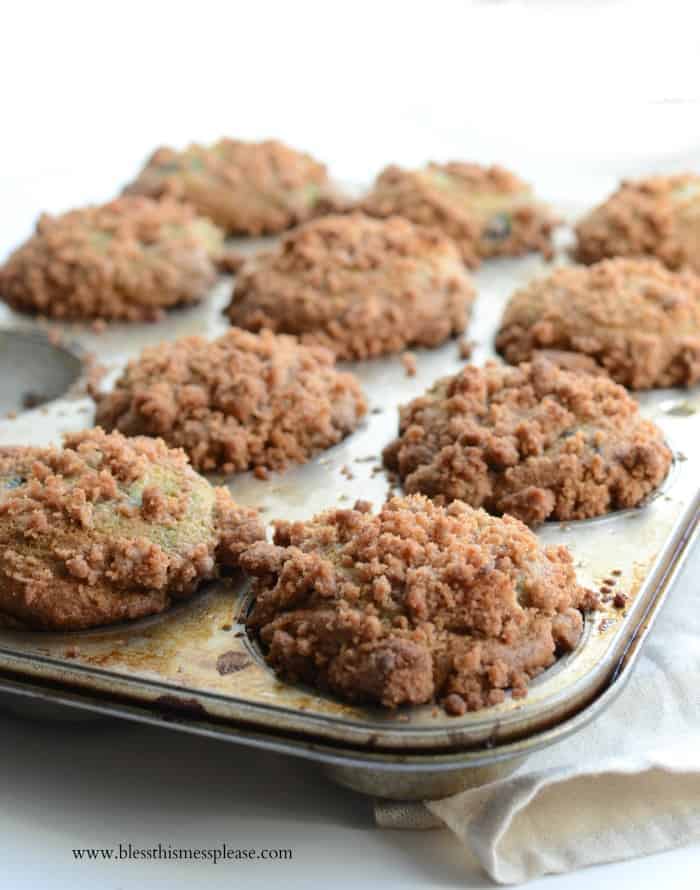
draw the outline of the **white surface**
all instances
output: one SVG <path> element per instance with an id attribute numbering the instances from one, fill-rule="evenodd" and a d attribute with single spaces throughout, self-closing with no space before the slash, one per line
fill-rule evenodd
<path id="1" fill-rule="evenodd" d="M 112 196 L 157 144 L 213 139 L 221 135 L 282 138 L 325 159 L 338 178 L 364 182 L 387 162 L 417 163 L 430 157 L 504 162 L 535 182 L 540 194 L 598 201 L 620 176 L 665 169 L 700 168 L 700 34 L 697 5 L 680 0 L 620 2 L 459 2 L 324 2 L 125 2 L 117 4 L 25 2 L 5 11 L 2 27 L 0 149 L 0 257 L 27 235 L 39 210 L 55 210 Z M 369 802 L 329 785 L 311 765 L 220 744 L 122 724 L 74 727 L 27 723 L 2 716 L 0 740 L 0 889 L 102 887 L 108 890 L 193 887 L 463 887 L 488 886 L 447 832 L 416 834 L 378 831 L 371 826 Z M 69 850 L 78 846 L 110 846 L 121 841 L 206 847 L 225 840 L 233 846 L 293 847 L 293 863 L 75 865 Z M 533 883 L 530 888 L 657 888 L 660 870 L 668 888 L 698 888 L 700 845 L 654 857 Z M 667 608 L 697 594 L 700 554 L 695 554 Z"/>

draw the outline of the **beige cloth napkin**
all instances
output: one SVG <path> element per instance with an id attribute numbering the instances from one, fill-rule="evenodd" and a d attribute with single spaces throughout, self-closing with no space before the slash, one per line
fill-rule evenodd
<path id="1" fill-rule="evenodd" d="M 505 779 L 437 801 L 407 805 L 378 800 L 375 809 L 377 824 L 386 828 L 429 828 L 446 826 L 470 849 L 495 882 L 516 884 L 549 873 L 560 873 L 599 863 L 645 855 L 700 840 L 700 549 L 697 545 L 646 643 L 643 653 L 623 693 L 593 724 L 561 743 L 531 756 L 516 773 Z"/>

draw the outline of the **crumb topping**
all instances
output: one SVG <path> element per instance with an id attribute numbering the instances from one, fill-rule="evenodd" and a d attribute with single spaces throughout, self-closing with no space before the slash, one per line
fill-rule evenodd
<path id="1" fill-rule="evenodd" d="M 614 380 L 634 389 L 690 385 L 700 380 L 700 277 L 689 271 L 673 273 L 656 260 L 612 259 L 590 266 L 559 267 L 547 278 L 536 280 L 514 294 L 505 311 L 496 340 L 496 348 L 513 364 L 527 360 L 538 350 L 549 349 L 577 352 L 592 358 L 607 371 Z"/>
<path id="2" fill-rule="evenodd" d="M 325 167 L 309 155 L 295 150 L 278 141 L 248 142 L 224 138 L 209 146 L 193 144 L 181 152 L 164 147 L 155 151 L 138 177 L 125 191 L 131 194 L 144 194 L 154 197 L 168 196 L 188 202 L 230 234 L 258 235 L 279 232 L 344 203 L 329 181 Z"/>
<path id="3" fill-rule="evenodd" d="M 578 260 L 585 263 L 593 263 L 608 257 L 623 256 L 633 257 L 648 256 L 656 257 L 670 269 L 677 270 L 686 266 L 700 274 L 700 175 L 688 173 L 669 176 L 658 176 L 636 181 L 623 181 L 619 189 L 602 204 L 582 219 L 576 227 L 577 241 L 576 255 Z"/>
<path id="4" fill-rule="evenodd" d="M 279 247 L 251 258 L 241 269 L 227 313 L 232 323 L 250 330 L 270 329 L 298 335 L 303 342 L 320 344 L 332 349 L 339 359 L 361 359 L 400 351 L 409 346 L 435 346 L 465 329 L 475 292 L 454 245 L 438 233 L 398 218 L 379 221 L 357 213 L 345 216 L 329 216 L 307 224 L 286 236 Z"/>
<path id="5" fill-rule="evenodd" d="M 237 472 L 254 468 L 282 469 L 290 463 L 303 463 L 313 454 L 337 443 L 355 429 L 366 412 L 366 402 L 355 376 L 335 370 L 333 355 L 321 347 L 301 346 L 294 338 L 266 331 L 256 335 L 234 328 L 214 341 L 195 336 L 147 348 L 140 357 L 131 361 L 110 392 L 94 394 L 97 404 L 97 421 L 105 427 L 130 435 L 160 436 L 171 445 L 183 448 L 196 468 L 205 471 Z"/>
<path id="6" fill-rule="evenodd" d="M 158 202 L 142 197 L 123 197 L 104 205 L 73 210 L 59 216 L 41 215 L 34 235 L 14 252 L 0 269 L 0 297 L 17 310 L 65 320 L 93 319 L 152 320 L 158 318 L 165 308 L 200 300 L 217 279 L 215 260 L 222 247 L 222 234 L 207 220 L 196 217 L 191 209 L 171 200 Z"/>
<path id="7" fill-rule="evenodd" d="M 352 701 L 370 701 L 389 707 L 441 700 L 452 714 L 500 703 L 510 687 L 515 695 L 525 695 L 528 681 L 554 662 L 558 654 L 576 647 L 582 628 L 582 609 L 593 606 L 594 596 L 577 584 L 570 554 L 564 546 L 541 548 L 535 536 L 515 518 L 496 519 L 457 501 L 444 508 L 419 495 L 389 500 L 375 516 L 364 501 L 351 510 L 331 510 L 305 522 L 277 522 L 273 544 L 257 543 L 243 556 L 244 569 L 254 576 L 255 603 L 248 629 L 259 634 L 271 666 L 287 679 L 315 684 Z"/>
<path id="8" fill-rule="evenodd" d="M 99 428 L 68 435 L 63 448 L 8 447 L 0 449 L 0 610 L 35 628 L 78 629 L 162 611 L 174 599 L 191 595 L 201 581 L 215 576 L 218 562 L 234 566 L 245 547 L 265 536 L 255 511 L 236 506 L 225 489 L 215 489 L 193 471 L 183 452 L 169 449 L 160 439 L 126 438 L 117 433 L 109 435 Z"/>
<path id="9" fill-rule="evenodd" d="M 586 518 L 637 505 L 665 479 L 673 458 L 660 430 L 651 422 L 640 417 L 637 404 L 624 389 L 606 377 L 564 370 L 539 357 L 532 363 L 512 368 L 489 363 L 483 368 L 468 366 L 456 375 L 439 380 L 428 392 L 400 409 L 399 437 L 384 450 L 384 462 L 399 475 L 406 493 L 419 492 L 444 502 L 459 499 L 497 514 L 508 513 L 531 525 L 548 519 L 567 520 Z"/>
<path id="10" fill-rule="evenodd" d="M 486 167 L 471 163 L 453 162 L 442 164 L 432 162 L 422 169 L 405 170 L 395 165 L 389 166 L 379 175 L 371 192 L 360 203 L 361 208 L 370 215 L 384 217 L 397 214 L 422 225 L 434 227 L 455 240 L 467 265 L 475 269 L 483 258 L 504 255 L 518 255 L 532 251 L 541 251 L 548 259 L 552 254 L 551 233 L 558 222 L 550 211 L 535 199 L 529 186 L 509 171 L 499 166 Z"/>

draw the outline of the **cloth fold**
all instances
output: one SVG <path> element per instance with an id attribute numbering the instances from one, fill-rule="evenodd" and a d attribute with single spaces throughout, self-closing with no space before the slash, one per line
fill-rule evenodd
<path id="1" fill-rule="evenodd" d="M 409 804 L 378 800 L 375 807 L 376 824 L 384 828 L 434 828 L 443 825 L 471 850 L 491 878 L 500 883 L 520 883 L 548 873 L 560 873 L 595 864 L 650 854 L 700 840 L 700 605 L 698 594 L 700 571 L 700 548 L 696 546 L 649 639 L 624 692 L 593 724 L 552 748 L 533 754 L 517 772 L 507 778 L 437 801 Z"/>

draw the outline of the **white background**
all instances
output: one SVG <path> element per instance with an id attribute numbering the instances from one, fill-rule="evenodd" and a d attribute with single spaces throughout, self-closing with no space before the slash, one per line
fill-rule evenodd
<path id="1" fill-rule="evenodd" d="M 113 197 L 156 145 L 212 140 L 222 135 L 246 138 L 278 137 L 319 156 L 339 179 L 366 182 L 388 161 L 414 165 L 430 158 L 501 161 L 532 181 L 546 198 L 598 201 L 622 176 L 661 170 L 700 168 L 700 24 L 695 2 L 457 2 L 453 0 L 402 2 L 150 2 L 6 2 L 0 28 L 0 258 L 28 234 L 37 214 Z M 488 885 L 447 832 L 408 834 L 373 830 L 367 801 L 326 784 L 313 766 L 235 747 L 127 725 L 60 727 L 0 718 L 0 888 L 106 887 L 356 887 L 364 880 L 369 886 L 454 887 Z M 119 843 L 119 839 L 208 846 L 213 840 L 242 846 L 295 846 L 294 864 L 74 867 L 71 847 Z M 551 888 L 656 887 L 660 870 L 668 888 L 698 888 L 700 847 L 545 881 Z M 698 554 L 674 596 L 691 595 L 691 574 L 700 571 Z"/>

